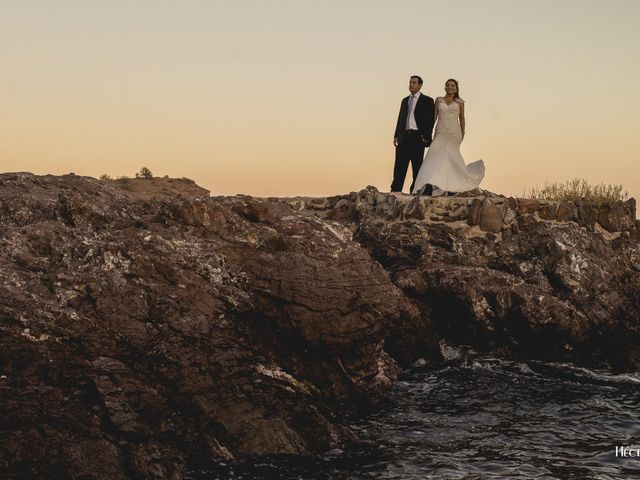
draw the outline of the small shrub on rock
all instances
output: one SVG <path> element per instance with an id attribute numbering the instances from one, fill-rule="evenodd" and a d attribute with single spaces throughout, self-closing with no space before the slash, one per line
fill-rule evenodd
<path id="1" fill-rule="evenodd" d="M 610 205 L 620 201 L 625 201 L 628 197 L 628 192 L 623 190 L 622 185 L 616 185 L 602 184 L 592 185 L 583 179 L 575 178 L 575 179 L 561 183 L 556 182 L 551 184 L 547 183 L 544 187 L 540 188 L 535 187 L 530 189 L 528 197 L 533 199 L 561 201 L 585 201 L 600 205 Z"/>

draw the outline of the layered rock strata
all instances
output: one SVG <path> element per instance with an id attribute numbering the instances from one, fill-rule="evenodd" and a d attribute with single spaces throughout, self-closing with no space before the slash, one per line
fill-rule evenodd
<path id="1" fill-rule="evenodd" d="M 423 357 L 438 358 L 441 340 L 516 358 L 537 358 L 636 369 L 640 363 L 640 245 L 633 200 L 608 207 L 507 198 L 479 191 L 456 197 L 430 198 L 378 192 L 374 187 L 331 198 L 295 198 L 213 197 L 186 179 L 103 181 L 72 175 L 57 177 L 18 173 L 0 175 L 0 436 L 0 473 L 7 478 L 184 478 L 186 471 L 211 458 L 230 459 L 249 454 L 321 452 L 354 438 L 338 415 L 371 403 L 390 387 L 401 366 Z"/>

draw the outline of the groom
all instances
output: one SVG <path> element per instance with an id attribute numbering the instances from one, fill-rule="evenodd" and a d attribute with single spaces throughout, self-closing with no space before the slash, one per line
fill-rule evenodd
<path id="1" fill-rule="evenodd" d="M 410 187 L 410 193 L 413 189 L 415 180 L 423 160 L 425 147 L 431 144 L 434 121 L 434 102 L 432 98 L 420 93 L 423 82 L 421 77 L 415 75 L 410 77 L 409 88 L 411 95 L 402 100 L 393 141 L 396 148 L 393 178 L 390 192 L 401 192 L 403 187 L 409 163 L 411 162 L 413 180 Z"/>

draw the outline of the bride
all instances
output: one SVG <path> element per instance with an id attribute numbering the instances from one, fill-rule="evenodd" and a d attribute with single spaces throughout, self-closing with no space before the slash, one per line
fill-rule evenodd
<path id="1" fill-rule="evenodd" d="M 454 79 L 448 79 L 445 85 L 446 96 L 436 98 L 435 118 L 437 121 L 434 138 L 417 175 L 412 193 L 424 194 L 437 196 L 447 192 L 462 192 L 471 190 L 478 187 L 484 176 L 485 169 L 483 161 L 479 160 L 466 165 L 460 151 L 460 145 L 464 137 L 465 131 L 464 102 L 459 96 L 458 82 Z"/>

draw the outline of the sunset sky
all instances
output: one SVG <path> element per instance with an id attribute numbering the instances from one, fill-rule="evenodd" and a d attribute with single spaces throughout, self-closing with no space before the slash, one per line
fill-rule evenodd
<path id="1" fill-rule="evenodd" d="M 422 92 L 434 97 L 442 95 L 445 79 L 455 77 L 466 102 L 467 134 L 461 150 L 467 162 L 483 158 L 487 171 L 481 187 L 501 194 L 520 195 L 533 186 L 580 177 L 594 183 L 617 183 L 640 200 L 640 149 L 638 140 L 640 101 L 640 0 L 482 0 L 428 1 L 272 0 L 235 2 L 206 0 L 0 0 L 0 171 L 90 175 L 132 176 L 144 165 L 160 176 L 189 177 L 215 194 L 243 193 L 262 196 L 325 195 L 344 193 L 373 185 L 382 191 L 389 191 L 394 157 L 392 138 L 401 98 L 407 95 L 408 76 L 419 73 L 425 80 Z"/>

